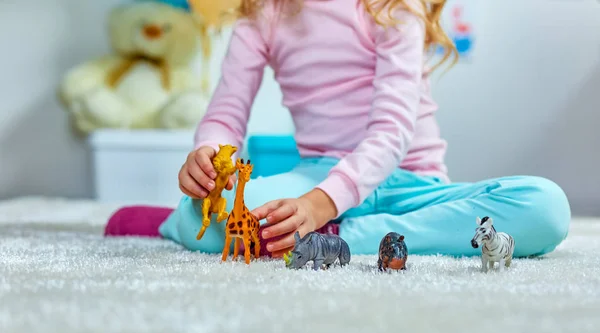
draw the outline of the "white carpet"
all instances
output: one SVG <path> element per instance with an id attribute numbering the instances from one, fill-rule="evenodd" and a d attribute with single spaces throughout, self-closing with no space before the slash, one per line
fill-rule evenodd
<path id="1" fill-rule="evenodd" d="M 461 332 L 532 332 L 600 332 L 600 221 L 575 219 L 568 239 L 559 249 L 544 258 L 514 261 L 512 269 L 506 272 L 479 273 L 479 259 L 454 259 L 442 257 L 409 257 L 409 271 L 397 274 L 381 274 L 376 271 L 376 257 L 353 257 L 350 266 L 317 272 L 286 270 L 282 261 L 265 261 L 246 266 L 242 263 L 221 264 L 219 257 L 187 252 L 169 241 L 142 239 L 105 239 L 101 236 L 102 226 L 115 207 L 93 203 L 34 198 L 0 203 L 0 332 L 245 332 Z"/>

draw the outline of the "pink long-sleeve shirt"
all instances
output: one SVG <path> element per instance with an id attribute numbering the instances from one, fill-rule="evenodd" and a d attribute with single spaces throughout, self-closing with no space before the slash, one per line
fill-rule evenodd
<path id="1" fill-rule="evenodd" d="M 222 76 L 203 119 L 196 130 L 195 146 L 228 144 L 243 145 L 251 108 L 262 80 L 265 66 L 272 66 L 283 95 L 283 104 L 290 110 L 296 129 L 295 137 L 301 157 L 325 156 L 339 158 L 339 162 L 318 187 L 330 196 L 336 207 L 339 215 L 362 202 L 399 167 L 423 175 L 435 176 L 447 181 L 445 161 L 446 143 L 440 136 L 438 125 L 434 116 L 437 106 L 431 97 L 425 62 L 424 46 L 425 30 L 421 19 L 405 11 L 396 12 L 402 23 L 395 29 L 385 29 L 376 24 L 364 8 L 360 0 L 304 0 L 302 11 L 294 16 L 285 16 L 277 5 L 267 4 L 256 21 L 240 20 L 236 23 L 222 67 Z"/>

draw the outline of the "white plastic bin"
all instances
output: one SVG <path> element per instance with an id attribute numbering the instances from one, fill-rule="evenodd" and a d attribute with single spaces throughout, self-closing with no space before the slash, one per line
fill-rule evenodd
<path id="1" fill-rule="evenodd" d="M 96 200 L 108 203 L 137 204 L 148 204 L 175 207 L 181 198 L 182 194 L 178 186 L 178 173 L 188 154 L 193 148 L 193 131 L 141 130 L 132 131 L 124 130 L 100 130 L 90 135 L 89 141 L 93 162 L 93 170 Z"/>

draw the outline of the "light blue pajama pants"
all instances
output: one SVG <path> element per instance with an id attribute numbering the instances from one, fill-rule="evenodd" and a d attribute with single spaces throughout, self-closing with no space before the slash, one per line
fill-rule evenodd
<path id="1" fill-rule="evenodd" d="M 340 219 L 340 236 L 349 244 L 352 254 L 377 254 L 381 238 L 391 230 L 404 235 L 410 254 L 421 255 L 437 254 L 455 256 L 466 256 L 479 255 L 481 250 L 472 248 L 470 241 L 474 235 L 476 226 L 476 217 L 491 216 L 496 230 L 509 233 L 515 240 L 515 257 L 543 255 L 552 251 L 567 237 L 571 216 L 570 207 L 566 196 L 559 186 L 544 178 L 525 176 L 506 177 L 474 183 L 461 183 L 447 184 L 434 177 L 421 176 L 398 168 L 382 185 L 359 206 L 348 211 Z M 331 158 L 311 158 L 302 160 L 292 171 L 274 176 L 253 179 L 246 185 L 245 201 L 250 210 L 272 200 L 286 198 L 295 198 L 309 191 L 327 177 L 329 170 L 339 161 Z M 203 238 L 197 242 L 196 236 L 201 226 L 201 200 L 193 200 L 184 195 L 178 207 L 160 227 L 161 235 L 178 243 L 189 249 L 210 253 L 219 253 L 223 250 L 225 223 L 216 223 L 214 217 Z M 224 191 L 223 195 L 227 200 L 227 210 L 232 210 L 234 191 Z"/>

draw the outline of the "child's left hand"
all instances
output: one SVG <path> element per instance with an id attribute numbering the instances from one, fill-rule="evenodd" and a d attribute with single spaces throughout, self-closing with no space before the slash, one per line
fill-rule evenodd
<path id="1" fill-rule="evenodd" d="M 309 232 L 319 229 L 327 223 L 337 215 L 336 207 L 327 194 L 318 189 L 316 189 L 299 198 L 295 199 L 282 199 L 269 202 L 264 205 L 253 210 L 252 213 L 260 220 L 267 218 L 267 226 L 262 232 L 262 237 L 266 240 L 278 237 L 280 239 L 267 243 L 267 251 L 271 252 L 273 257 L 280 257 L 294 248 L 294 234 L 297 230 L 302 237 Z"/>

